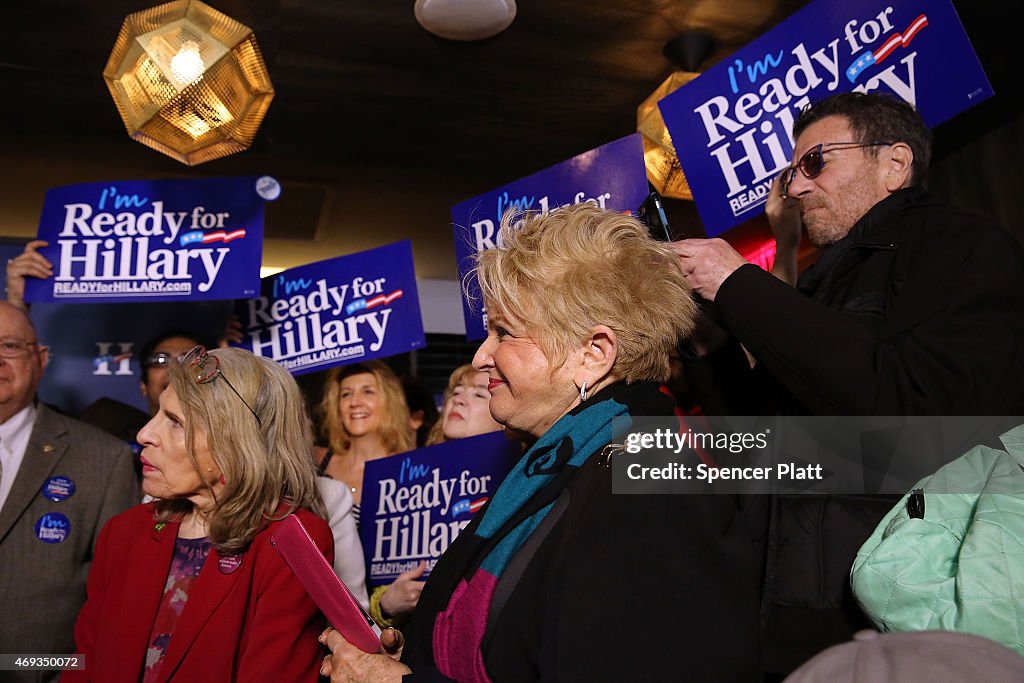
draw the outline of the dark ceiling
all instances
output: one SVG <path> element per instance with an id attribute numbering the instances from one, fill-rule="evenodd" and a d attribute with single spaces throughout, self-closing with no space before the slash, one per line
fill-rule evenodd
<path id="1" fill-rule="evenodd" d="M 707 30 L 717 38 L 717 49 L 703 67 L 721 60 L 804 5 L 806 0 L 519 0 L 516 22 L 500 36 L 475 43 L 452 42 L 430 35 L 414 21 L 412 0 L 343 1 L 335 0 L 212 0 L 211 5 L 253 28 L 268 65 L 277 94 L 254 145 L 252 155 L 281 159 L 483 176 L 501 182 L 530 173 L 635 130 L 635 108 L 673 68 L 661 52 L 665 42 L 685 30 Z M 59 130 L 80 140 L 123 143 L 128 140 L 100 75 L 125 14 L 159 4 L 145 0 L 33 0 L 8 8 L 0 25 L 0 72 L 7 105 L 0 109 L 0 136 L 33 137 Z M 1015 67 L 1003 56 L 1018 5 L 1002 0 L 967 0 L 955 2 L 998 95 L 981 113 L 987 123 L 1013 115 L 1005 102 Z M 977 131 L 977 117 L 957 133 L 957 140 Z"/>
<path id="2" fill-rule="evenodd" d="M 808 0 L 520 0 L 514 24 L 495 38 L 469 44 L 434 37 L 415 22 L 412 0 L 209 0 L 213 7 L 254 28 L 277 93 L 251 150 L 190 169 L 128 138 L 101 75 L 125 15 L 159 4 L 152 0 L 34 0 L 11 3 L 0 22 L 0 84 L 6 99 L 0 113 L 0 236 L 25 238 L 35 234 L 45 190 L 51 186 L 129 176 L 136 178 L 270 173 L 282 180 L 287 191 L 266 210 L 264 265 L 288 267 L 411 238 L 418 277 L 457 280 L 449 206 L 636 131 L 636 108 L 675 67 L 661 52 L 667 42 L 684 31 L 705 31 L 716 37 L 716 51 L 701 64 L 701 71 L 726 58 L 804 6 Z M 935 159 L 956 170 L 944 184 L 949 197 L 979 188 L 985 192 L 962 198 L 964 205 L 991 209 L 1009 225 L 1019 223 L 1017 174 L 1006 166 L 1024 155 L 1018 144 L 991 143 L 997 163 L 977 160 L 966 145 L 1009 122 L 1024 132 L 1014 97 L 1021 80 L 1012 49 L 1021 8 L 1010 0 L 955 0 L 955 5 L 997 95 L 937 129 Z M 668 199 L 665 206 L 676 237 L 704 235 L 693 203 Z M 729 239 L 766 239 L 767 227 L 754 220 Z M 987 176 L 959 160 L 965 155 L 986 166 Z"/>

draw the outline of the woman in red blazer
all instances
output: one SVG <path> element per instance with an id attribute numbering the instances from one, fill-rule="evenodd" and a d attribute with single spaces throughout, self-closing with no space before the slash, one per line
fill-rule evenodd
<path id="1" fill-rule="evenodd" d="M 76 649 L 85 656 L 86 670 L 66 672 L 62 680 L 161 683 L 168 681 L 317 681 L 321 658 L 317 637 L 325 625 L 320 611 L 268 541 L 282 518 L 296 513 L 329 561 L 333 559 L 333 539 L 316 492 L 311 428 L 296 381 L 281 366 L 239 349 L 206 350 L 198 346 L 170 369 L 170 386 L 160 395 L 160 411 L 140 432 L 144 491 L 158 499 L 112 518 L 101 533 L 88 581 L 88 597 L 75 625 Z"/>

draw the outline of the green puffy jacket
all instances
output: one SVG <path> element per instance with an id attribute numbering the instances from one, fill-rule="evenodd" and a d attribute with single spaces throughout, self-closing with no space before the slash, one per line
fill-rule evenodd
<path id="1" fill-rule="evenodd" d="M 978 445 L 914 487 L 923 490 L 923 518 L 912 517 L 907 508 L 913 491 L 889 512 L 858 552 L 851 575 L 854 594 L 866 613 L 882 631 L 949 630 L 967 632 L 990 638 L 1024 654 L 1024 424 L 1001 436 L 1005 451 Z M 918 495 L 910 507 L 921 502 Z"/>

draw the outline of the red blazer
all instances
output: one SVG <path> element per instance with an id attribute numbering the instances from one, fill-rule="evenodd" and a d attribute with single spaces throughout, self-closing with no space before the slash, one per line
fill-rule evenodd
<path id="1" fill-rule="evenodd" d="M 158 681 L 284 681 L 316 681 L 323 656 L 317 638 L 326 625 L 324 617 L 269 541 L 278 524 L 274 522 L 256 535 L 250 547 L 240 556 L 241 564 L 231 573 L 222 572 L 221 555 L 212 547 L 200 574 L 191 586 L 187 602 L 174 631 L 160 668 Z M 133 508 L 111 519 L 101 531 L 87 584 L 87 600 L 75 624 L 76 651 L 85 656 L 86 671 L 65 671 L 61 680 L 71 682 L 87 681 L 137 683 L 141 674 L 158 606 L 162 598 L 179 525 L 171 522 L 157 529 L 151 503 Z M 298 510 L 297 515 L 330 563 L 333 559 L 333 538 L 327 523 L 307 510 Z"/>

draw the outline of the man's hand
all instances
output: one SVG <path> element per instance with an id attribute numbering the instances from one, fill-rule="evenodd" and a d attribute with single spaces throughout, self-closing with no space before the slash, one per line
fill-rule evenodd
<path id="1" fill-rule="evenodd" d="M 8 261 L 6 270 L 7 282 L 7 302 L 27 312 L 28 307 L 24 300 L 25 284 L 25 277 L 32 277 L 45 279 L 53 276 L 52 264 L 36 250 L 48 246 L 48 242 L 41 240 L 34 240 L 26 244 L 24 251 L 16 257 Z"/>
<path id="2" fill-rule="evenodd" d="M 708 301 L 714 301 L 720 286 L 732 273 L 748 262 L 723 239 L 687 239 L 670 244 L 679 256 L 679 265 L 684 277 L 694 291 Z"/>
<path id="3" fill-rule="evenodd" d="M 765 207 L 765 213 L 776 242 L 776 254 L 771 273 L 791 285 L 795 285 L 797 278 L 797 256 L 802 230 L 802 224 L 799 201 L 793 198 L 782 198 L 781 193 L 781 174 L 774 179 Z"/>

